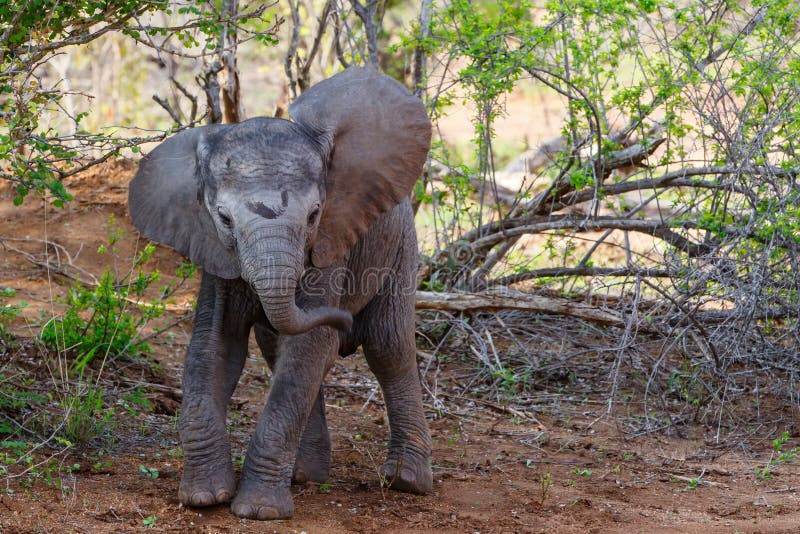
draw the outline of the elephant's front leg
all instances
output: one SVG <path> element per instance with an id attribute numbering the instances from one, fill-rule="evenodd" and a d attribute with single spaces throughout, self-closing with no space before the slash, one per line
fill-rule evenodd
<path id="1" fill-rule="evenodd" d="M 230 291 L 230 283 L 204 274 L 198 299 L 195 326 L 185 361 L 182 402 L 179 420 L 179 431 L 183 449 L 184 466 L 179 492 L 180 503 L 192 506 L 207 506 L 229 501 L 234 496 L 236 485 L 226 427 L 226 407 L 241 374 L 246 356 L 249 325 L 242 320 L 241 305 L 230 300 L 236 300 Z M 225 314 L 225 308 L 237 308 L 237 314 Z"/>
<path id="2" fill-rule="evenodd" d="M 339 336 L 332 328 L 319 327 L 303 334 L 281 338 L 278 349 L 279 353 L 266 406 L 249 446 L 237 495 L 232 504 L 232 512 L 238 516 L 263 520 L 292 517 L 293 507 L 290 486 L 298 446 L 307 420 L 317 399 L 325 372 L 336 351 Z"/>
<path id="3" fill-rule="evenodd" d="M 321 386 L 305 425 L 296 456 L 292 481 L 299 483 L 312 482 L 323 483 L 328 479 L 331 460 L 331 442 L 325 415 L 324 388 Z M 278 355 L 278 335 L 262 325 L 257 324 L 254 329 L 256 340 L 271 370 L 275 372 Z"/>

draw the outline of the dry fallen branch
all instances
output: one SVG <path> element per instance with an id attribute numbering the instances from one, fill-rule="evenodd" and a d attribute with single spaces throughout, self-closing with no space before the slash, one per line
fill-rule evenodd
<path id="1" fill-rule="evenodd" d="M 695 328 L 705 337 L 710 337 L 703 325 L 721 324 L 739 318 L 743 310 L 736 308 L 721 310 L 686 310 L 676 302 L 671 302 L 672 306 L 659 313 L 638 313 L 635 317 L 631 317 L 631 313 L 602 308 L 598 306 L 567 299 L 530 294 L 505 287 L 498 286 L 479 293 L 461 292 L 442 292 L 416 291 L 416 310 L 425 310 L 455 312 L 469 312 L 513 310 L 550 315 L 560 315 L 579 318 L 590 322 L 604 325 L 625 327 L 632 320 L 640 331 L 653 331 L 665 327 L 689 326 Z M 798 310 L 794 307 L 776 308 L 772 307 L 750 315 L 751 321 L 774 320 L 781 320 L 794 317 Z M 651 309 L 659 308 L 656 301 L 647 301 L 647 307 Z M 644 303 L 640 303 L 640 308 L 645 309 Z"/>
<path id="2" fill-rule="evenodd" d="M 98 280 L 93 274 L 75 265 L 72 256 L 64 246 L 49 240 L 28 238 L 16 238 L 0 236 L 0 246 L 4 249 L 18 254 L 30 263 L 36 266 L 78 282 L 85 285 L 98 285 Z M 29 253 L 10 244 L 10 242 L 37 243 L 44 245 L 45 251 L 41 256 Z M 51 250 L 55 258 L 54 264 L 50 259 L 50 254 Z M 75 256 L 80 255 L 80 249 Z"/>
<path id="3" fill-rule="evenodd" d="M 576 317 L 603 324 L 623 326 L 627 320 L 623 314 L 568 300 L 532 295 L 508 289 L 503 288 L 479 293 L 443 293 L 423 291 L 417 291 L 416 308 L 420 310 L 463 311 L 478 311 L 508 309 L 528 311 L 547 314 L 556 314 Z"/>
<path id="4" fill-rule="evenodd" d="M 717 190 L 735 192 L 743 195 L 755 202 L 757 197 L 754 191 L 739 185 L 731 183 L 720 183 L 704 181 L 688 178 L 692 176 L 711 175 L 718 173 L 713 172 L 714 167 L 699 169 L 686 169 L 666 174 L 658 178 L 636 180 L 602 186 L 602 195 L 617 195 L 629 192 L 640 191 L 654 191 L 680 187 Z M 595 195 L 594 191 L 585 189 L 568 194 L 562 201 L 552 206 L 553 211 L 558 211 L 573 205 L 592 200 Z"/>
<path id="5" fill-rule="evenodd" d="M 468 242 L 478 257 L 484 257 L 495 246 L 508 239 L 515 239 L 526 233 L 536 233 L 548 230 L 547 225 L 553 224 L 560 229 L 567 229 L 561 225 L 563 221 L 550 221 L 554 211 L 579 203 L 567 172 L 575 162 L 574 159 L 567 163 L 550 186 L 524 205 L 519 205 L 520 195 L 506 190 L 495 188 L 495 196 L 498 201 L 512 207 L 510 214 L 513 218 L 506 216 L 500 220 L 481 225 L 463 236 L 461 240 L 440 252 L 439 259 L 453 257 L 454 248 L 463 248 L 463 242 Z M 589 199 L 598 197 L 599 189 L 604 180 L 610 176 L 614 169 L 633 166 L 641 166 L 644 160 L 654 152 L 665 140 L 660 137 L 650 137 L 640 142 L 606 154 L 596 155 L 582 165 L 597 177 L 597 185 L 581 190 Z M 660 238 L 677 247 L 695 255 L 707 252 L 707 248 L 697 246 L 669 229 L 665 223 L 659 221 L 656 228 L 649 228 L 648 233 L 656 232 Z M 547 221 L 520 231 L 519 227 L 546 216 Z M 492 261 L 496 263 L 509 251 L 510 247 L 495 256 Z M 584 218 L 575 224 L 592 225 L 591 221 Z M 641 231 L 634 228 L 638 223 L 634 222 L 624 230 Z M 567 203 L 564 196 L 570 194 L 574 198 Z M 423 278 L 430 275 L 430 271 Z"/>

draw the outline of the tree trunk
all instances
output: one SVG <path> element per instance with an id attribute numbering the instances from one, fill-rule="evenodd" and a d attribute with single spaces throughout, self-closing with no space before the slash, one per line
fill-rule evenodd
<path id="1" fill-rule="evenodd" d="M 241 94 L 236 52 L 238 45 L 238 38 L 234 24 L 225 24 L 220 38 L 219 57 L 222 67 L 221 102 L 223 123 L 237 123 L 242 121 L 245 117 Z M 232 19 L 237 15 L 239 6 L 238 0 L 225 0 L 225 14 Z"/>

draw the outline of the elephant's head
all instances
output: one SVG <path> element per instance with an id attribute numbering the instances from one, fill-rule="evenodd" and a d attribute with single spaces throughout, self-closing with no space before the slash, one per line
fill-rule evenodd
<path id="1" fill-rule="evenodd" d="M 349 313 L 328 306 L 304 310 L 295 303 L 295 291 L 307 265 L 324 268 L 341 260 L 377 217 L 407 197 L 422 169 L 430 143 L 430 125 L 422 103 L 394 80 L 369 68 L 350 68 L 306 91 L 289 109 L 294 122 L 271 118 L 257 118 L 233 125 L 213 125 L 188 130 L 171 137 L 144 158 L 130 186 L 129 205 L 134 224 L 147 237 L 173 247 L 212 274 L 227 279 L 242 277 L 256 289 L 271 325 L 282 334 L 297 334 L 321 324 L 347 330 L 353 321 Z"/>

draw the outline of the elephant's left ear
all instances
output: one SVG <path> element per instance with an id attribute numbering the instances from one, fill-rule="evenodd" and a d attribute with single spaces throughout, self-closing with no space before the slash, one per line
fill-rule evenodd
<path id="1" fill-rule="evenodd" d="M 327 198 L 311 258 L 316 267 L 326 267 L 347 253 L 379 215 L 391 209 L 409 195 L 422 171 L 430 145 L 431 127 L 423 103 L 395 80 L 368 67 L 352 67 L 308 89 L 289 108 L 290 116 L 324 144 L 329 151 L 329 165 L 327 179 Z"/>

